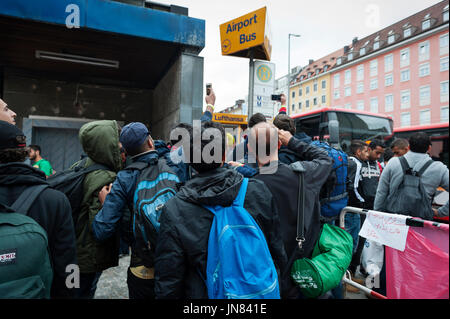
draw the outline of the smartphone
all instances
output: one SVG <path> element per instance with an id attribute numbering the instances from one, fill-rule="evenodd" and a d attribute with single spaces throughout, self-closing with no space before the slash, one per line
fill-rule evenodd
<path id="1" fill-rule="evenodd" d="M 281 103 L 281 95 L 271 95 L 271 100 L 274 101 L 280 101 Z"/>
<path id="2" fill-rule="evenodd" d="M 206 95 L 210 95 L 210 91 L 212 90 L 210 90 L 212 87 L 212 83 L 206 83 Z"/>

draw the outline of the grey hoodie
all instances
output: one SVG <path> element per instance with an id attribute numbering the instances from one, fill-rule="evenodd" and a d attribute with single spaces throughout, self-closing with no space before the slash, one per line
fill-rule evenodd
<path id="1" fill-rule="evenodd" d="M 378 186 L 374 204 L 374 210 L 379 211 L 385 211 L 387 197 L 397 189 L 402 180 L 403 176 L 402 168 L 399 158 L 393 157 L 388 163 L 382 173 L 380 179 Z M 430 202 L 436 192 L 437 187 L 442 187 L 447 191 L 449 191 L 449 170 L 442 162 L 436 161 L 427 168 L 422 177 L 422 182 L 424 186 L 427 197 Z M 426 162 L 432 158 L 427 154 L 408 151 L 404 156 L 411 168 L 416 171 L 419 171 Z M 447 204 L 438 209 L 438 213 L 439 217 L 449 216 L 449 204 L 447 200 Z"/>

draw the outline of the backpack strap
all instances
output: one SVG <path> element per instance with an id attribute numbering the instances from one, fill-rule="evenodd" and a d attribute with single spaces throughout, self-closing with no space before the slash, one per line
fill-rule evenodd
<path id="1" fill-rule="evenodd" d="M 28 211 L 31 207 L 34 202 L 37 198 L 45 189 L 49 187 L 49 185 L 47 184 L 44 184 L 40 185 L 28 187 L 27 187 L 16 200 L 11 207 L 13 210 L 17 212 L 22 214 L 27 215 Z"/>
<path id="2" fill-rule="evenodd" d="M 411 172 L 411 167 L 409 165 L 407 161 L 404 157 L 405 156 L 401 156 L 400 158 L 399 156 L 399 160 L 401 164 L 404 175 L 405 174 L 409 172 Z"/>
<path id="3" fill-rule="evenodd" d="M 239 192 L 235 199 L 234 198 L 233 205 L 235 205 L 243 208 L 248 185 L 248 178 L 244 178 L 241 185 Z"/>
<path id="4" fill-rule="evenodd" d="M 304 220 L 305 200 L 304 177 L 305 168 L 303 166 L 300 162 L 296 162 L 290 165 L 292 170 L 298 173 L 299 177 L 299 183 L 297 203 L 297 234 L 296 239 L 298 246 L 302 251 L 303 244 L 305 240 L 304 227 Z"/>
<path id="5" fill-rule="evenodd" d="M 427 162 L 426 162 L 418 172 L 419 173 L 417 173 L 420 178 L 423 174 L 434 161 L 431 159 Z"/>

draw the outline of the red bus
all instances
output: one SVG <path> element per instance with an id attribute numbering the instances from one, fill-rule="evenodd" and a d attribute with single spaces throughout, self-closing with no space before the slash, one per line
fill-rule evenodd
<path id="1" fill-rule="evenodd" d="M 314 139 L 324 139 L 328 138 L 330 143 L 335 147 L 342 149 L 345 152 L 349 152 L 351 141 L 357 139 L 367 141 L 374 139 L 388 140 L 392 138 L 393 134 L 393 119 L 389 116 L 362 111 L 328 107 L 323 107 L 311 111 L 290 116 L 295 120 L 297 132 L 303 132 Z"/>
<path id="2" fill-rule="evenodd" d="M 413 126 L 398 128 L 394 129 L 394 138 L 403 138 L 407 139 L 413 134 L 417 132 L 425 132 L 430 136 L 432 144 L 432 148 L 430 156 L 435 160 L 443 162 L 448 168 L 449 164 L 449 122 L 436 124 L 428 125 Z M 392 139 L 387 143 L 390 144 L 393 139 Z"/>

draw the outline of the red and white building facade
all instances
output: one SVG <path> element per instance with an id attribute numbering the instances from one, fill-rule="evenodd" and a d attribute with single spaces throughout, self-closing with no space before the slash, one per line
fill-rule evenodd
<path id="1" fill-rule="evenodd" d="M 352 44 L 344 48 L 344 55 L 337 58 L 337 64 L 331 71 L 331 106 L 359 110 L 389 115 L 394 119 L 394 128 L 449 122 L 449 1 L 443 1 L 360 40 L 355 39 Z"/>

